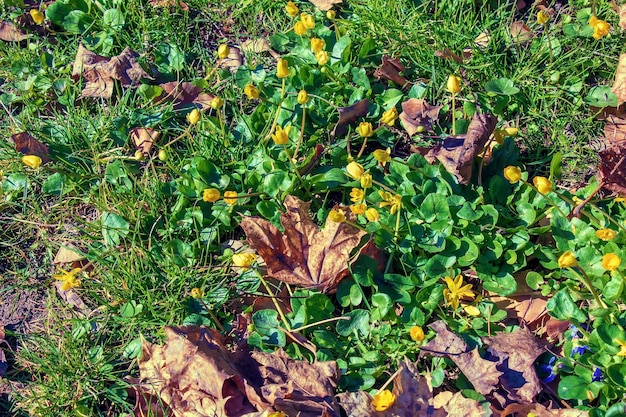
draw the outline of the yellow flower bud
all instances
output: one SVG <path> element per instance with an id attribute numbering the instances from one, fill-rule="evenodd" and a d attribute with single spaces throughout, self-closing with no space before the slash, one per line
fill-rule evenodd
<path id="1" fill-rule="evenodd" d="M 545 25 L 550 19 L 550 17 L 545 11 L 541 10 L 537 13 L 537 22 L 541 25 Z"/>
<path id="2" fill-rule="evenodd" d="M 221 59 L 225 59 L 230 53 L 230 49 L 228 45 L 226 44 L 221 44 L 218 48 L 218 57 Z"/>
<path id="3" fill-rule="evenodd" d="M 601 263 L 603 268 L 608 271 L 612 271 L 617 269 L 620 266 L 621 262 L 621 258 L 617 255 L 613 253 L 607 253 L 609 254 L 605 254 L 602 258 L 602 262 Z"/>
<path id="4" fill-rule="evenodd" d="M 348 175 L 354 179 L 357 180 L 361 178 L 365 171 L 362 165 L 354 161 L 348 164 L 346 168 Z"/>
<path id="5" fill-rule="evenodd" d="M 316 53 L 315 56 L 319 65 L 323 66 L 324 65 L 328 62 L 329 57 L 327 52 L 323 50 Z"/>
<path id="6" fill-rule="evenodd" d="M 391 160 L 390 154 L 391 150 L 392 149 L 388 148 L 385 150 L 380 150 L 380 149 L 373 151 L 373 157 L 384 166 Z"/>
<path id="7" fill-rule="evenodd" d="M 331 9 L 326 12 L 326 17 L 330 20 L 334 20 L 336 16 L 336 11 Z"/>
<path id="8" fill-rule="evenodd" d="M 43 13 L 37 9 L 31 9 L 29 13 L 33 20 L 37 25 L 41 25 L 44 21 L 45 17 Z"/>
<path id="9" fill-rule="evenodd" d="M 358 203 L 360 204 L 355 204 L 350 206 L 350 210 L 356 215 L 362 215 L 366 212 L 367 208 L 366 204 L 362 203 Z"/>
<path id="10" fill-rule="evenodd" d="M 279 78 L 284 78 L 288 76 L 289 76 L 290 72 L 289 71 L 288 63 L 285 59 L 279 58 L 277 64 L 276 72 L 276 76 Z"/>
<path id="11" fill-rule="evenodd" d="M 210 101 L 210 105 L 213 109 L 218 110 L 223 106 L 224 102 L 220 97 L 216 96 Z"/>
<path id="12" fill-rule="evenodd" d="M 276 145 L 284 145 L 289 142 L 289 137 L 288 135 L 290 131 L 291 127 L 292 126 L 288 126 L 284 129 L 283 130 L 280 126 L 276 126 L 275 134 L 271 135 L 271 136 L 273 140 Z"/>
<path id="13" fill-rule="evenodd" d="M 368 173 L 364 173 L 361 177 L 360 179 L 361 185 L 362 188 L 365 189 L 372 187 L 372 181 L 373 183 L 372 175 Z"/>
<path id="14" fill-rule="evenodd" d="M 40 167 L 42 163 L 42 158 L 36 155 L 26 155 L 22 157 L 22 160 L 23 164 L 33 169 L 36 169 Z"/>
<path id="15" fill-rule="evenodd" d="M 290 1 L 286 4 L 285 9 L 287 13 L 287 14 L 293 17 L 295 17 L 299 12 L 299 10 L 297 6 L 291 1 Z"/>
<path id="16" fill-rule="evenodd" d="M 200 299 L 202 298 L 204 294 L 201 288 L 193 288 L 191 291 L 191 297 L 195 299 Z"/>
<path id="17" fill-rule="evenodd" d="M 140 161 L 144 159 L 144 155 L 142 151 L 140 150 L 136 150 L 134 155 L 134 159 L 138 161 Z"/>
<path id="18" fill-rule="evenodd" d="M 566 251 L 560 256 L 558 260 L 558 264 L 559 268 L 574 267 L 578 265 L 576 258 L 573 252 L 569 251 Z"/>
<path id="19" fill-rule="evenodd" d="M 410 330 L 410 335 L 411 339 L 417 342 L 421 342 L 425 339 L 425 335 L 423 330 L 422 327 L 418 326 L 412 326 Z"/>
<path id="20" fill-rule="evenodd" d="M 303 105 L 307 103 L 309 101 L 309 97 L 306 91 L 301 89 L 297 96 L 297 100 L 299 104 Z"/>
<path id="21" fill-rule="evenodd" d="M 465 305 L 467 306 L 463 306 L 463 309 L 468 315 L 476 317 L 480 316 L 480 310 L 476 307 L 472 305 Z"/>
<path id="22" fill-rule="evenodd" d="M 504 177 L 512 184 L 516 183 L 517 182 L 521 179 L 521 170 L 519 167 L 515 166 L 507 166 L 504 170 Z"/>
<path id="23" fill-rule="evenodd" d="M 603 228 L 605 229 L 600 229 L 595 232 L 596 236 L 600 239 L 604 241 L 608 241 L 612 240 L 616 235 L 616 233 L 613 229 Z"/>
<path id="24" fill-rule="evenodd" d="M 391 407 L 394 403 L 396 399 L 396 395 L 386 389 L 374 395 L 373 396 L 372 401 L 372 405 L 376 411 L 384 411 Z"/>
<path id="25" fill-rule="evenodd" d="M 540 193 L 545 195 L 545 194 L 549 193 L 552 189 L 552 183 L 548 178 L 540 176 L 536 176 L 538 177 L 533 178 L 533 183 L 539 192 Z"/>
<path id="26" fill-rule="evenodd" d="M 238 267 L 244 268 L 248 268 L 253 265 L 257 258 L 256 254 L 250 253 L 240 253 L 232 255 L 233 264 Z"/>
<path id="27" fill-rule="evenodd" d="M 448 78 L 447 83 L 447 91 L 453 94 L 460 92 L 461 88 L 461 81 L 460 77 L 454 75 L 450 75 Z"/>
<path id="28" fill-rule="evenodd" d="M 260 94 L 259 90 L 253 85 L 251 84 L 247 84 L 244 88 L 244 93 L 247 97 L 247 98 L 251 100 L 254 99 L 258 99 Z"/>
<path id="29" fill-rule="evenodd" d="M 220 191 L 214 188 L 208 188 L 203 190 L 203 201 L 207 202 L 212 203 L 220 199 L 221 195 Z"/>
<path id="30" fill-rule="evenodd" d="M 503 129 L 505 133 L 505 136 L 509 137 L 518 135 L 519 129 L 515 127 L 508 127 Z"/>
<path id="31" fill-rule="evenodd" d="M 296 34 L 300 36 L 306 35 L 307 31 L 307 29 L 303 22 L 301 21 L 297 21 L 299 22 L 296 22 L 293 29 Z"/>
<path id="32" fill-rule="evenodd" d="M 368 208 L 365 213 L 365 215 L 368 221 L 372 222 L 376 222 L 380 219 L 380 215 L 377 209 L 375 208 Z"/>
<path id="33" fill-rule="evenodd" d="M 302 13 L 301 16 L 301 20 L 304 25 L 307 29 L 313 29 L 315 26 L 315 22 L 314 17 L 306 13 Z"/>
<path id="34" fill-rule="evenodd" d="M 334 209 L 329 212 L 329 219 L 333 222 L 337 223 L 341 223 L 345 221 L 346 217 L 343 211 L 334 210 Z"/>
<path id="35" fill-rule="evenodd" d="M 313 53 L 316 53 L 325 49 L 325 42 L 323 39 L 317 38 L 311 38 L 311 49 Z"/>
<path id="36" fill-rule="evenodd" d="M 383 113 L 381 117 L 381 123 L 391 126 L 393 126 L 398 117 L 398 112 L 396 108 L 392 107 Z"/>
<path id="37" fill-rule="evenodd" d="M 192 111 L 187 114 L 186 118 L 188 122 L 192 125 L 196 125 L 199 122 L 201 115 L 200 111 L 197 109 L 193 109 Z"/>
<path id="38" fill-rule="evenodd" d="M 223 197 L 224 202 L 230 205 L 235 205 L 237 202 L 237 195 L 238 195 L 236 191 L 226 191 L 224 194 L 224 199 Z"/>
<path id="39" fill-rule="evenodd" d="M 370 137 L 374 134 L 373 129 L 371 122 L 361 122 L 357 128 L 356 130 L 358 134 L 362 137 Z"/>

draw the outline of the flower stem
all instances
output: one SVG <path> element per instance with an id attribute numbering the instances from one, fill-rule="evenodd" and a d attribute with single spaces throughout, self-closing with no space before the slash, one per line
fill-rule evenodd
<path id="1" fill-rule="evenodd" d="M 597 292 L 593 286 L 589 277 L 583 269 L 582 269 L 579 264 L 578 268 L 583 276 L 582 280 L 585 285 L 591 293 L 598 305 L 603 308 L 607 308 L 607 306 L 600 298 Z M 567 267 L 568 271 L 569 270 L 579 277 L 581 276 L 571 267 Z"/>
<path id="2" fill-rule="evenodd" d="M 296 333 L 309 328 L 328 323 L 341 320 L 350 320 L 350 318 L 348 317 L 343 316 L 341 317 L 336 317 L 323 320 L 313 323 L 297 328 L 290 330 L 295 333 Z"/>
<path id="3" fill-rule="evenodd" d="M 286 79 L 284 78 L 283 77 L 282 82 L 281 92 L 276 113 L 273 122 L 266 136 L 263 140 L 263 144 L 265 142 L 269 139 L 277 124 L 279 115 L 280 115 L 280 112 L 285 94 Z"/>
<path id="4" fill-rule="evenodd" d="M 554 201 L 545 194 L 539 192 L 539 190 L 532 184 L 525 180 L 521 179 L 522 182 L 544 197 L 562 216 L 562 217 L 567 218 L 567 215 L 558 207 Z"/>
<path id="5" fill-rule="evenodd" d="M 302 120 L 300 133 L 299 137 L 298 142 L 294 151 L 293 158 L 294 159 L 296 158 L 300 147 L 302 145 L 304 132 L 306 116 L 306 106 L 304 103 L 302 106 Z"/>
<path id="6" fill-rule="evenodd" d="M 291 327 L 281 307 L 267 282 L 259 271 L 255 269 L 255 271 L 261 282 L 264 286 L 268 294 L 272 300 L 277 311 L 280 316 L 283 323 L 288 331 L 291 331 Z"/>
<path id="7" fill-rule="evenodd" d="M 456 93 L 452 93 L 452 135 L 455 136 L 456 136 L 456 124 L 455 105 L 455 101 Z"/>
<path id="8" fill-rule="evenodd" d="M 216 315 L 215 315 L 210 307 L 200 298 L 199 299 L 198 299 L 202 305 L 203 305 L 209 315 L 213 320 L 220 331 L 224 332 L 225 330 L 223 326 L 220 322 Z"/>

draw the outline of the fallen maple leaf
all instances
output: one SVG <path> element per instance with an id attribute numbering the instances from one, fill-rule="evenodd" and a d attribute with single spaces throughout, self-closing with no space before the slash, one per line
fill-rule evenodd
<path id="1" fill-rule="evenodd" d="M 588 417 L 590 412 L 576 409 L 549 409 L 540 404 L 511 404 L 504 409 L 503 411 L 499 413 L 500 417 L 506 417 L 514 414 L 518 416 L 527 416 L 532 414 L 537 417 Z"/>
<path id="2" fill-rule="evenodd" d="M 431 106 L 423 99 L 411 98 L 401 104 L 403 110 L 399 117 L 404 128 L 410 136 L 412 136 L 419 131 L 422 130 L 432 131 L 433 125 L 439 118 L 439 112 L 442 106 Z"/>
<path id="3" fill-rule="evenodd" d="M 358 118 L 367 115 L 369 108 L 369 99 L 366 98 L 357 102 L 350 106 L 346 107 L 338 107 L 339 119 L 332 132 L 331 133 L 331 139 L 335 139 L 336 136 L 344 136 L 348 131 L 348 125 L 355 122 Z"/>
<path id="4" fill-rule="evenodd" d="M 49 157 L 49 152 L 48 147 L 39 141 L 27 132 L 22 132 L 15 134 L 11 135 L 11 139 L 15 146 L 16 151 L 22 154 L 27 155 L 34 155 L 39 156 L 44 164 L 51 161 Z"/>
<path id="5" fill-rule="evenodd" d="M 308 0 L 319 9 L 323 11 L 327 11 L 331 9 L 335 5 L 342 4 L 344 0 Z"/>
<path id="6" fill-rule="evenodd" d="M 161 133 L 151 128 L 136 127 L 130 130 L 129 135 L 138 150 L 142 152 L 145 156 L 149 154 L 154 144 L 158 139 Z"/>
<path id="7" fill-rule="evenodd" d="M 401 64 L 399 60 L 395 58 L 391 58 L 383 54 L 382 59 L 382 63 L 380 67 L 375 70 L 374 75 L 375 77 L 384 79 L 389 80 L 400 86 L 404 86 L 409 83 L 407 79 L 398 73 L 405 71 L 405 67 Z"/>
<path id="8" fill-rule="evenodd" d="M 443 409 L 446 416 L 471 417 L 480 417 L 484 415 L 484 411 L 479 402 L 475 400 L 464 397 L 461 392 L 451 393 L 453 392 L 443 391 L 433 398 L 433 404 L 436 409 Z"/>
<path id="9" fill-rule="evenodd" d="M 359 243 L 364 232 L 344 222 L 338 224 L 327 218 L 324 228 L 320 230 L 313 222 L 309 214 L 310 202 L 304 202 L 293 196 L 287 196 L 284 203 L 287 213 L 281 213 L 281 223 L 285 231 L 281 233 L 278 228 L 268 221 L 259 217 L 242 216 L 241 226 L 246 233 L 249 246 L 256 250 L 266 263 L 269 276 L 283 282 L 307 288 L 315 288 L 325 292 L 333 292 L 342 278 L 348 274 L 347 268 L 351 252 Z M 348 219 L 353 218 L 352 213 L 346 208 L 335 208 L 343 211 Z"/>
<path id="10" fill-rule="evenodd" d="M 206 110 L 210 108 L 210 104 L 215 96 L 207 93 L 203 93 L 201 88 L 187 82 L 174 82 L 163 83 L 158 86 L 162 88 L 162 92 L 155 100 L 159 102 L 165 101 L 174 103 L 174 109 L 179 109 L 189 105 L 198 105 L 202 110 Z"/>
<path id="11" fill-rule="evenodd" d="M 619 60 L 616 71 L 615 80 L 611 91 L 617 96 L 618 102 L 617 108 L 623 103 L 626 102 L 626 54 L 621 54 Z"/>
<path id="12" fill-rule="evenodd" d="M 19 42 L 28 38 L 29 36 L 20 30 L 11 22 L 3 20 L 4 21 L 0 21 L 0 37 L 3 41 L 12 42 Z"/>
<path id="13" fill-rule="evenodd" d="M 469 125 L 468 130 L 466 135 L 459 137 L 449 137 L 431 149 L 424 157 L 432 164 L 436 159 L 440 161 L 447 171 L 456 176 L 460 184 L 468 184 L 472 175 L 472 168 L 474 160 L 484 148 L 488 141 L 491 134 L 495 128 L 497 120 L 493 115 L 485 113 L 483 114 L 476 113 Z"/>

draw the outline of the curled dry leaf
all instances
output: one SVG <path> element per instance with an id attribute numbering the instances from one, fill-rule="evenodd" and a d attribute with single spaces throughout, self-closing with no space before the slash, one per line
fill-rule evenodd
<path id="1" fill-rule="evenodd" d="M 424 157 L 432 164 L 435 160 L 439 160 L 443 165 L 447 171 L 456 176 L 460 184 L 467 184 L 471 180 L 474 160 L 484 148 L 496 126 L 497 120 L 493 115 L 476 113 L 469 125 L 467 133 L 464 137 L 450 137 L 433 147 Z"/>
<path id="2" fill-rule="evenodd" d="M 84 255 L 82 255 L 81 250 L 71 243 L 66 245 L 60 246 L 58 251 L 53 261 L 53 264 L 73 263 L 79 261 L 86 259 Z"/>
<path id="3" fill-rule="evenodd" d="M 348 125 L 357 121 L 359 117 L 367 115 L 369 108 L 369 101 L 367 98 L 357 102 L 350 106 L 338 108 L 339 115 L 339 119 L 332 132 L 331 133 L 331 140 L 338 136 L 344 136 L 348 131 Z"/>
<path id="4" fill-rule="evenodd" d="M 267 266 L 268 275 L 280 281 L 306 288 L 315 288 L 325 292 L 333 292 L 341 280 L 349 273 L 347 268 L 352 250 L 358 246 L 364 232 L 344 222 L 337 223 L 327 219 L 324 227 L 321 231 L 313 222 L 309 214 L 310 202 L 304 202 L 293 196 L 287 196 L 284 203 L 287 213 L 281 213 L 281 223 L 285 232 L 280 232 L 277 227 L 268 221 L 259 217 L 242 216 L 241 226 L 245 231 L 249 245 L 263 258 Z M 353 214 L 346 208 L 335 208 L 344 212 L 348 219 L 353 218 Z"/>
<path id="5" fill-rule="evenodd" d="M 423 99 L 412 98 L 402 103 L 401 105 L 403 110 L 399 116 L 400 119 L 404 128 L 411 137 L 420 130 L 432 131 L 434 122 L 435 124 L 439 117 L 439 112 L 442 106 L 431 106 Z"/>
<path id="6" fill-rule="evenodd" d="M 249 39 L 241 44 L 241 50 L 245 53 L 259 53 L 271 51 L 271 45 L 266 39 L 262 38 L 258 38 L 254 39 Z"/>
<path id="7" fill-rule="evenodd" d="M 404 86 L 409 83 L 407 79 L 398 73 L 405 71 L 405 66 L 401 64 L 399 60 L 395 58 L 391 58 L 383 54 L 382 63 L 380 67 L 375 70 L 374 75 L 375 77 L 385 79 L 391 81 L 400 86 Z"/>
<path id="8" fill-rule="evenodd" d="M 229 53 L 227 57 L 219 61 L 219 66 L 228 70 L 233 73 L 236 73 L 239 68 L 243 65 L 243 55 L 240 49 L 236 47 L 232 46 L 229 49 Z"/>
<path id="9" fill-rule="evenodd" d="M 435 408 L 446 412 L 442 415 L 448 416 L 469 417 L 481 417 L 484 415 L 484 411 L 479 402 L 473 399 L 463 397 L 461 392 L 452 393 L 452 392 L 445 391 L 438 394 L 433 400 L 433 404 Z"/>
<path id="10" fill-rule="evenodd" d="M 617 96 L 618 100 L 618 108 L 622 103 L 626 102 L 626 54 L 621 54 L 619 60 L 618 65 L 616 71 L 615 80 L 611 91 Z"/>
<path id="11" fill-rule="evenodd" d="M 626 4 L 622 4 L 619 8 L 618 12 L 619 16 L 619 25 L 622 30 L 626 30 Z"/>
<path id="12" fill-rule="evenodd" d="M 434 55 L 439 58 L 445 59 L 452 60 L 458 63 L 463 63 L 464 59 L 464 57 L 462 57 L 456 54 L 449 49 L 445 48 L 441 50 L 435 51 Z M 464 54 L 465 56 L 465 52 L 464 50 Z"/>
<path id="13" fill-rule="evenodd" d="M 44 164 L 51 161 L 49 157 L 49 152 L 48 147 L 27 132 L 22 132 L 15 134 L 11 135 L 11 141 L 14 143 L 16 151 L 24 155 L 34 155 L 39 156 Z"/>
<path id="14" fill-rule="evenodd" d="M 174 109 L 179 109 L 191 105 L 195 105 L 203 110 L 206 110 L 210 108 L 210 103 L 215 96 L 207 93 L 203 93 L 201 88 L 187 82 L 174 82 L 163 83 L 158 86 L 162 88 L 162 92 L 155 100 L 159 102 L 165 101 L 172 102 Z"/>
<path id="15" fill-rule="evenodd" d="M 515 415 L 520 416 L 527 416 L 532 414 L 537 417 L 588 417 L 590 412 L 576 409 L 549 409 L 540 404 L 510 404 L 500 413 L 500 417 L 512 417 Z"/>
<path id="16" fill-rule="evenodd" d="M 330 10 L 334 5 L 338 5 L 343 3 L 343 0 L 310 0 L 311 3 L 321 10 L 324 11 Z"/>
<path id="17" fill-rule="evenodd" d="M 158 139 L 161 133 L 151 128 L 136 127 L 130 130 L 129 135 L 137 149 L 145 155 L 149 154 L 154 144 Z"/>
<path id="18" fill-rule="evenodd" d="M 7 42 L 19 42 L 28 38 L 29 36 L 19 29 L 15 27 L 15 25 L 11 22 L 3 20 L 4 21 L 0 21 L 0 39 Z"/>
<path id="19" fill-rule="evenodd" d="M 522 44 L 522 45 L 527 43 L 531 41 L 536 37 L 535 33 L 522 21 L 516 21 L 511 24 L 510 29 L 510 33 L 512 40 L 516 43 Z"/>

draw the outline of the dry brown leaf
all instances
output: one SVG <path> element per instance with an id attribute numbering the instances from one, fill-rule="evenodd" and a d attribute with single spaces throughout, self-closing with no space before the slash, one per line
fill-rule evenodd
<path id="1" fill-rule="evenodd" d="M 445 411 L 445 415 L 451 417 L 480 417 L 484 415 L 484 411 L 478 401 L 464 397 L 461 392 L 454 393 L 445 391 L 440 393 L 434 397 L 433 404 L 436 409 L 442 409 Z"/>
<path id="2" fill-rule="evenodd" d="M 535 33 L 522 21 L 516 21 L 511 24 L 510 29 L 510 34 L 514 42 L 521 44 L 524 44 L 529 42 L 536 37 Z"/>
<path id="3" fill-rule="evenodd" d="M 188 11 L 189 10 L 189 6 L 187 4 L 180 0 L 150 0 L 150 5 L 156 8 L 175 8 L 180 7 L 180 9 L 184 11 Z"/>
<path id="4" fill-rule="evenodd" d="M 145 155 L 149 154 L 154 144 L 158 139 L 161 133 L 151 128 L 136 127 L 130 130 L 129 135 L 137 149 Z"/>
<path id="5" fill-rule="evenodd" d="M 136 59 L 139 55 L 127 47 L 121 54 L 110 58 L 100 56 L 90 51 L 80 44 L 77 53 L 73 67 L 72 76 L 76 82 L 82 77 L 85 81 L 85 85 L 80 97 L 91 97 L 108 99 L 112 97 L 115 83 L 115 81 L 119 81 L 122 87 L 136 87 L 142 78 L 151 78 L 141 67 Z"/>
<path id="6" fill-rule="evenodd" d="M 5 338 L 5 331 L 4 326 L 2 322 L 0 322 L 0 378 L 2 378 L 5 374 L 8 369 L 8 363 L 4 352 L 2 346 L 3 345 L 10 347 L 6 341 Z"/>
<path id="7" fill-rule="evenodd" d="M 405 71 L 405 67 L 401 64 L 399 60 L 395 58 L 391 58 L 383 54 L 382 59 L 382 63 L 380 67 L 375 70 L 374 75 L 375 77 L 384 79 L 389 80 L 400 86 L 404 86 L 409 83 L 407 79 L 398 73 Z"/>
<path id="8" fill-rule="evenodd" d="M 266 39 L 262 38 L 258 38 L 256 39 L 249 39 L 242 43 L 241 48 L 244 53 L 259 53 L 266 52 L 271 50 L 271 45 Z"/>
<path id="9" fill-rule="evenodd" d="M 464 59 L 464 57 L 462 57 L 456 54 L 449 49 L 445 48 L 441 50 L 435 51 L 434 55 L 439 58 L 445 59 L 452 60 L 458 63 L 463 63 Z M 465 55 L 465 50 L 464 53 Z"/>
<path id="10" fill-rule="evenodd" d="M 491 39 L 490 33 L 488 29 L 486 29 L 478 35 L 474 40 L 474 46 L 475 46 L 482 50 L 486 50 Z"/>
<path id="11" fill-rule="evenodd" d="M 323 11 L 327 11 L 334 7 L 332 6 L 338 5 L 343 3 L 343 0 L 308 0 L 319 9 Z"/>
<path id="12" fill-rule="evenodd" d="M 569 321 L 560 321 L 550 317 L 545 326 L 547 336 L 550 341 L 562 340 L 564 332 L 569 329 L 570 323 Z"/>
<path id="13" fill-rule="evenodd" d="M 243 65 L 243 55 L 240 49 L 236 47 L 232 46 L 229 49 L 229 53 L 226 58 L 219 61 L 219 66 L 228 70 L 233 73 L 236 73 L 239 68 Z"/>
<path id="14" fill-rule="evenodd" d="M 348 274 L 347 268 L 351 252 L 359 243 L 364 232 L 344 222 L 336 223 L 327 218 L 325 226 L 321 231 L 313 222 L 309 214 L 310 202 L 304 202 L 293 196 L 288 196 L 285 200 L 286 213 L 281 213 L 281 223 L 286 233 L 281 233 L 278 228 L 268 221 L 259 217 L 242 216 L 241 226 L 245 231 L 249 245 L 264 259 L 268 269 L 268 275 L 280 281 L 307 288 L 315 288 L 325 292 L 333 292 L 342 278 Z M 352 213 L 346 208 L 335 208 L 344 212 L 347 218 L 353 218 Z"/>
<path id="15" fill-rule="evenodd" d="M 496 126 L 497 120 L 493 115 L 485 113 L 483 114 L 476 113 L 469 125 L 467 133 L 464 137 L 449 137 L 431 149 L 424 157 L 431 163 L 434 163 L 435 159 L 440 161 L 447 171 L 456 176 L 460 184 L 468 184 L 472 176 L 472 167 L 476 157 L 483 150 Z"/>
<path id="16" fill-rule="evenodd" d="M 331 139 L 335 140 L 335 137 L 345 135 L 348 131 L 348 125 L 355 122 L 358 118 L 367 115 L 369 108 L 369 100 L 366 98 L 350 106 L 338 108 L 339 115 L 339 119 L 332 132 L 331 133 Z"/>
<path id="17" fill-rule="evenodd" d="M 615 80 L 611 91 L 617 96 L 618 102 L 618 108 L 622 103 L 626 102 L 626 54 L 621 54 L 619 60 L 616 71 Z"/>
<path id="18" fill-rule="evenodd" d="M 506 417 L 510 415 L 525 416 L 532 413 L 537 417 L 588 417 L 589 413 L 586 411 L 575 409 L 549 409 L 540 404 L 511 404 L 504 409 L 500 414 L 500 417 Z"/>
<path id="19" fill-rule="evenodd" d="M 17 28 L 15 26 L 12 22 L 7 21 L 3 20 L 4 21 L 0 21 L 0 37 L 3 41 L 12 42 L 19 42 L 28 38 L 29 36 Z"/>
<path id="20" fill-rule="evenodd" d="M 178 82 L 174 81 L 172 82 L 164 83 L 159 85 L 163 91 L 155 100 L 159 102 L 165 101 L 174 103 L 173 104 L 174 109 L 179 109 L 191 105 L 195 105 L 203 110 L 207 110 L 211 107 L 210 104 L 215 96 L 207 93 L 203 93 L 201 88 L 187 82 Z"/>
<path id="21" fill-rule="evenodd" d="M 81 251 L 72 244 L 69 244 L 64 246 L 60 246 L 58 251 L 53 261 L 53 264 L 58 264 L 74 262 L 79 261 L 85 259 L 85 256 L 81 254 Z"/>
<path id="22" fill-rule="evenodd" d="M 87 307 L 80 296 L 78 295 L 74 289 L 64 290 L 62 289 L 63 281 L 56 281 L 52 284 L 56 289 L 58 294 L 67 304 L 80 310 L 87 310 Z"/>
<path id="23" fill-rule="evenodd" d="M 622 4 L 619 8 L 618 15 L 619 13 L 619 25 L 622 30 L 626 30 L 626 4 Z"/>
<path id="24" fill-rule="evenodd" d="M 626 140 L 626 119 L 612 115 L 608 115 L 606 119 L 604 130 L 604 142 L 603 144 L 604 148 L 608 148 L 614 145 L 622 146 Z"/>
<path id="25" fill-rule="evenodd" d="M 402 103 L 402 112 L 399 116 L 400 119 L 404 128 L 411 137 L 422 128 L 428 131 L 432 131 L 433 125 L 439 118 L 439 112 L 442 106 L 431 106 L 423 99 L 412 98 Z"/>
<path id="26" fill-rule="evenodd" d="M 35 155 L 39 156 L 44 164 L 51 161 L 49 157 L 49 152 L 48 147 L 39 141 L 27 132 L 20 132 L 11 136 L 11 140 L 12 140 L 15 146 L 16 151 L 22 154 L 27 155 Z"/>
<path id="27" fill-rule="evenodd" d="M 599 153 L 600 159 L 599 174 L 604 188 L 617 193 L 623 196 L 626 195 L 626 147 L 620 146 L 613 146 L 600 152 Z"/>

